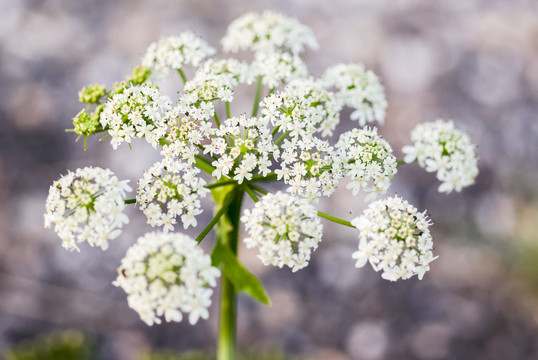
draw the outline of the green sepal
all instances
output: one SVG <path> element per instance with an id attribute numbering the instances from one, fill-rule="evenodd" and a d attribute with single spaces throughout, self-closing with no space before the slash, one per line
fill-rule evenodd
<path id="1" fill-rule="evenodd" d="M 270 301 L 259 279 L 247 270 L 239 261 L 237 257 L 232 252 L 230 248 L 218 241 L 212 252 L 211 257 L 213 266 L 221 268 L 223 274 L 233 285 L 236 291 L 243 291 L 255 299 L 265 304 L 269 305 Z"/>

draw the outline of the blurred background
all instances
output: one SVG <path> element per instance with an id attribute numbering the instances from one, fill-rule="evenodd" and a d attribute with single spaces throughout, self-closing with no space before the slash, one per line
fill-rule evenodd
<path id="1" fill-rule="evenodd" d="M 361 62 L 377 73 L 386 89 L 390 109 L 381 131 L 401 158 L 401 147 L 409 142 L 409 131 L 419 122 L 452 117 L 459 128 L 465 129 L 477 145 L 480 173 L 475 186 L 447 196 L 437 193 L 437 180 L 414 164 L 401 167 L 391 188 L 422 210 L 427 209 L 434 222 L 433 232 L 438 258 L 422 281 L 414 279 L 390 284 L 368 267 L 356 269 L 350 256 L 358 244 L 354 231 L 325 222 L 325 236 L 309 267 L 294 274 L 285 269 L 264 268 L 250 252 L 242 250 L 244 264 L 261 278 L 274 304 L 270 308 L 241 295 L 239 299 L 238 340 L 243 349 L 270 349 L 279 358 L 352 360 L 413 359 L 538 359 L 538 60 L 538 2 L 531 0 L 466 0 L 444 1 L 411 0 L 391 1 L 385 0 L 177 1 L 138 1 L 0 0 L 0 354 L 5 350 L 35 348 L 53 341 L 91 349 L 93 359 L 137 360 L 144 354 L 178 353 L 195 350 L 210 351 L 215 345 L 217 316 L 214 308 L 209 319 L 193 327 L 184 322 L 147 327 L 128 306 L 123 291 L 112 286 L 120 260 L 129 245 L 149 228 L 135 210 L 121 237 L 113 241 L 108 251 L 83 246 L 80 253 L 67 253 L 53 230 L 43 230 L 44 205 L 50 184 L 68 169 L 92 165 L 106 167 L 134 183 L 159 155 L 142 143 L 112 151 L 108 143 L 91 137 L 86 152 L 72 134 L 64 131 L 80 108 L 76 92 L 84 85 L 95 83 L 110 85 L 130 73 L 152 41 L 190 29 L 217 48 L 229 22 L 247 11 L 276 10 L 295 17 L 312 28 L 320 43 L 320 50 L 303 56 L 313 75 L 320 75 L 326 67 L 339 62 Z M 349 219 L 364 208 L 362 198 L 350 198 L 344 189 L 323 203 L 324 210 Z M 206 210 L 199 223 L 207 223 L 211 212 Z"/>

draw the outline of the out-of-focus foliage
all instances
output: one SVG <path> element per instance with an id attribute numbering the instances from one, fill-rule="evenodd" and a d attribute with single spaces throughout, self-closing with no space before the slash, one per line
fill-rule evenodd
<path id="1" fill-rule="evenodd" d="M 83 334 L 77 331 L 67 331 L 36 338 L 38 339 L 25 341 L 16 346 L 6 350 L 4 355 L 7 360 L 92 360 L 91 344 L 84 338 Z"/>
<path id="2" fill-rule="evenodd" d="M 164 350 L 162 351 L 158 351 L 143 355 L 137 360 L 215 360 L 214 352 L 210 351 L 190 351 L 179 354 L 170 350 Z M 288 359 L 282 350 L 276 349 L 266 349 L 260 350 L 250 349 L 246 349 L 239 352 L 237 359 L 240 360 L 283 360 Z"/>

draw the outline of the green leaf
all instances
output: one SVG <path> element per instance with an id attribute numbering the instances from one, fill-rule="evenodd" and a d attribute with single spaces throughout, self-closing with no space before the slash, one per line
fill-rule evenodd
<path id="1" fill-rule="evenodd" d="M 240 263 L 238 259 L 226 245 L 220 242 L 217 242 L 211 255 L 213 266 L 220 267 L 222 268 L 223 275 L 233 284 L 236 291 L 243 291 L 255 299 L 265 304 L 269 305 L 270 301 L 265 291 L 258 278 L 251 273 Z"/>

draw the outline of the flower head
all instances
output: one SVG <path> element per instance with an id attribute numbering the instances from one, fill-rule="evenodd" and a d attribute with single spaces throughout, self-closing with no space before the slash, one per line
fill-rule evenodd
<path id="1" fill-rule="evenodd" d="M 329 196 L 335 191 L 342 174 L 338 165 L 336 153 L 333 147 L 326 141 L 318 138 L 312 135 L 305 135 L 304 137 L 287 139 L 282 143 L 282 151 L 280 155 L 279 167 L 275 171 L 279 180 L 283 179 L 284 183 L 288 185 L 287 191 L 293 195 L 297 195 L 305 198 L 314 203 L 318 201 L 321 196 Z"/>
<path id="2" fill-rule="evenodd" d="M 371 71 L 366 71 L 363 65 L 357 64 L 339 64 L 331 67 L 326 70 L 323 77 L 327 87 L 336 87 L 336 98 L 341 104 L 354 109 L 350 117 L 353 120 L 358 120 L 360 126 L 376 122 L 380 124 L 384 122 L 387 105 L 383 86 L 381 85 L 377 76 Z"/>
<path id="3" fill-rule="evenodd" d="M 272 89 L 276 88 L 279 84 L 288 83 L 297 79 L 302 79 L 307 77 L 308 73 L 305 63 L 299 57 L 286 52 L 282 53 L 276 52 L 261 52 L 256 54 L 255 59 L 252 65 L 252 70 L 255 75 L 262 77 L 262 84 Z"/>
<path id="4" fill-rule="evenodd" d="M 356 267 L 363 267 L 368 261 L 375 271 L 382 271 L 382 277 L 388 280 L 395 281 L 401 278 L 406 280 L 417 273 L 419 280 L 423 278 L 425 272 L 429 270 L 429 263 L 436 259 L 432 253 L 433 243 L 429 230 L 430 222 L 425 213 L 418 213 L 416 208 L 400 198 L 396 196 L 372 202 L 360 217 L 353 219 L 352 223 L 359 231 L 359 243 L 358 250 L 351 255 L 356 260 Z"/>
<path id="5" fill-rule="evenodd" d="M 230 103 L 233 100 L 234 90 L 237 85 L 241 83 L 248 83 L 252 82 L 252 76 L 249 68 L 247 64 L 234 59 L 217 60 L 211 59 L 203 63 L 197 71 L 193 79 L 189 81 L 185 84 L 184 94 L 180 97 L 179 101 L 178 110 L 182 113 L 187 114 L 196 120 L 201 120 L 206 121 L 215 115 L 215 108 L 213 102 L 217 100 Z"/>
<path id="6" fill-rule="evenodd" d="M 148 224 L 152 226 L 163 226 L 163 232 L 174 231 L 174 226 L 177 222 L 176 218 L 180 216 L 184 228 L 197 225 L 196 216 L 202 213 L 200 198 L 205 197 L 209 190 L 205 188 L 206 181 L 198 175 L 200 170 L 185 162 L 165 159 L 154 164 L 139 181 L 136 198 L 140 208 L 146 216 Z"/>
<path id="7" fill-rule="evenodd" d="M 194 66 L 198 66 L 204 58 L 211 56 L 215 53 L 215 49 L 211 47 L 203 40 L 195 35 L 188 31 L 176 36 L 167 37 L 151 44 L 148 48 L 142 60 L 142 65 L 147 66 L 152 68 L 152 73 L 158 77 L 164 77 L 171 70 L 183 69 L 184 65 L 191 64 Z"/>
<path id="8" fill-rule="evenodd" d="M 310 29 L 306 26 L 298 22 L 295 18 L 287 17 L 278 13 L 270 11 L 265 11 L 261 14 L 255 13 L 246 13 L 235 20 L 229 25 L 227 33 L 222 40 L 222 44 L 224 51 L 230 51 L 234 52 L 247 49 L 256 52 L 264 52 L 268 53 L 276 51 L 284 52 L 286 51 L 295 54 L 300 54 L 306 46 L 314 49 L 318 49 L 318 44 Z"/>
<path id="9" fill-rule="evenodd" d="M 111 137 L 111 144 L 115 150 L 123 142 L 130 143 L 134 137 L 145 138 L 147 142 L 157 147 L 159 143 L 159 139 L 166 133 L 166 114 L 171 108 L 171 100 L 166 96 L 162 95 L 156 86 L 145 84 L 132 86 L 126 85 L 117 93 L 112 96 L 104 106 L 103 110 L 100 115 L 100 122 L 103 128 L 108 130 L 108 132 Z"/>
<path id="10" fill-rule="evenodd" d="M 168 322 L 173 321 L 180 322 L 185 314 L 189 314 L 189 321 L 193 326 L 200 318 L 207 319 L 209 315 L 208 308 L 211 303 L 212 287 L 216 286 L 216 280 L 220 275 L 220 271 L 211 265 L 211 258 L 205 254 L 195 241 L 186 235 L 177 233 L 169 234 L 154 232 L 139 238 L 137 242 L 129 248 L 118 270 L 118 276 L 113 284 L 122 288 L 127 293 L 129 306 L 137 311 L 143 321 L 150 325 L 161 323 L 161 315 Z"/>
<path id="11" fill-rule="evenodd" d="M 454 190 L 459 192 L 465 187 L 473 184 L 478 173 L 477 160 L 475 148 L 467 134 L 455 128 L 452 121 L 445 121 L 439 118 L 437 121 L 417 125 L 411 133 L 411 138 L 413 142 L 413 146 L 406 146 L 402 149 L 406 156 L 404 160 L 408 163 L 417 160 L 419 165 L 424 168 L 429 172 L 436 172 L 437 179 L 442 182 L 438 189 L 441 192 L 449 193 Z"/>
<path id="12" fill-rule="evenodd" d="M 127 180 L 121 181 L 108 169 L 85 167 L 74 172 L 69 172 L 53 183 L 49 190 L 49 194 L 46 203 L 45 225 L 46 229 L 52 225 L 62 240 L 62 246 L 69 250 L 79 250 L 78 243 L 86 241 L 92 246 L 99 246 L 105 251 L 108 247 L 108 240 L 113 239 L 121 233 L 121 227 L 128 222 L 127 216 L 122 212 L 125 206 L 124 199 L 127 191 L 131 191 Z"/>
<path id="13" fill-rule="evenodd" d="M 245 225 L 248 237 L 243 240 L 248 248 L 259 247 L 259 253 L 258 258 L 266 265 L 272 265 L 280 267 L 287 266 L 294 272 L 308 265 L 311 254 L 317 247 L 322 235 L 322 227 L 315 208 L 305 199 L 295 197 L 285 193 L 279 192 L 275 194 L 268 194 L 261 198 L 252 210 L 245 210 L 241 220 Z"/>
<path id="14" fill-rule="evenodd" d="M 390 181 L 397 171 L 397 163 L 390 144 L 377 133 L 377 128 L 366 128 L 362 129 L 355 129 L 342 134 L 336 146 L 337 151 L 339 156 L 338 160 L 341 164 L 343 172 L 350 177 L 350 181 L 347 186 L 355 195 L 361 190 L 371 193 L 369 196 L 374 197 L 379 193 L 385 193 L 390 184 Z"/>
<path id="15" fill-rule="evenodd" d="M 218 179 L 224 176 L 232 178 L 240 184 L 245 180 L 251 180 L 253 175 L 257 173 L 267 175 L 270 171 L 270 167 L 272 164 L 272 159 L 278 159 L 279 153 L 278 147 L 273 143 L 271 134 L 266 122 L 256 117 L 248 118 L 244 116 L 228 118 L 215 133 L 210 142 L 205 148 L 205 153 L 217 158 L 212 164 L 215 168 L 212 175 Z M 233 145 L 228 146 L 228 142 Z"/>
<path id="16" fill-rule="evenodd" d="M 263 118 L 271 122 L 273 126 L 278 127 L 281 133 L 288 132 L 291 137 L 297 138 L 316 133 L 321 133 L 321 136 L 326 137 L 332 135 L 335 128 L 339 121 L 339 112 L 341 108 L 337 103 L 332 93 L 324 89 L 321 82 L 317 81 L 312 78 L 306 78 L 293 81 L 288 84 L 283 91 L 270 95 L 261 102 Z"/>

